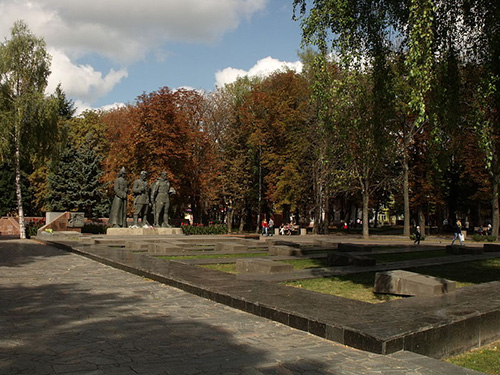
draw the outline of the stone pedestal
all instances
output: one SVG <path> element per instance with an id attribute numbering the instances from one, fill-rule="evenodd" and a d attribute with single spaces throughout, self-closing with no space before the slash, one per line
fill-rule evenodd
<path id="1" fill-rule="evenodd" d="M 183 233 L 181 228 L 134 228 L 128 227 L 130 228 L 108 228 L 106 234 L 110 236 L 144 236 L 165 235 L 182 235 Z"/>
<path id="2" fill-rule="evenodd" d="M 149 228 L 108 228 L 106 232 L 107 235 L 114 236 L 125 236 L 146 235 L 157 235 L 157 233 L 155 229 Z"/>
<path id="3" fill-rule="evenodd" d="M 156 231 L 158 235 L 182 235 L 183 233 L 182 229 L 180 228 L 155 228 L 155 232 Z"/>

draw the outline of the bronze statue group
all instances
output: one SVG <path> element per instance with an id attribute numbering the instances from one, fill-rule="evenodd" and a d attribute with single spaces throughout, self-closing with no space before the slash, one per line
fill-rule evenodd
<path id="1" fill-rule="evenodd" d="M 153 226 L 166 228 L 171 227 L 169 223 L 168 211 L 170 202 L 170 196 L 176 192 L 168 180 L 166 172 L 162 172 L 156 181 L 149 187 L 147 180 L 147 171 L 142 171 L 138 179 L 135 180 L 132 187 L 132 191 L 134 198 L 134 205 L 133 224 L 130 228 L 139 228 L 139 218 L 141 218 L 141 227 L 151 227 L 147 218 L 152 205 L 153 211 L 154 222 Z M 127 228 L 127 204 L 128 184 L 125 178 L 126 171 L 123 167 L 119 172 L 114 184 L 114 191 L 115 195 L 110 212 L 108 225 L 115 228 Z"/>

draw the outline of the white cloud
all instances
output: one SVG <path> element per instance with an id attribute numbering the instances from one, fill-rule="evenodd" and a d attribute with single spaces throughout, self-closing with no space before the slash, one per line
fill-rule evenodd
<path id="1" fill-rule="evenodd" d="M 84 1 L 64 0 L 0 0 L 0 36 L 9 37 L 11 28 L 15 21 L 23 19 L 35 35 L 44 38 L 53 57 L 50 81 L 50 89 L 54 88 L 60 81 L 67 96 L 84 106 L 91 104 L 108 93 L 128 75 L 126 68 L 112 69 L 106 73 L 100 72 L 91 66 L 77 63 L 80 59 L 89 55 L 104 57 L 121 67 L 143 60 L 149 52 L 160 60 L 170 56 L 164 46 L 169 42 L 210 43 L 217 42 L 224 34 L 237 28 L 242 19 L 249 18 L 257 12 L 264 10 L 269 0 L 88 0 Z"/>
<path id="2" fill-rule="evenodd" d="M 126 69 L 121 69 L 117 71 L 111 69 L 104 77 L 101 72 L 97 71 L 90 65 L 79 65 L 72 63 L 70 59 L 63 53 L 57 50 L 48 50 L 52 57 L 52 73 L 49 77 L 49 83 L 47 91 L 53 92 L 59 83 L 60 83 L 67 97 L 77 98 L 83 102 L 87 102 L 91 103 L 96 99 L 104 96 L 110 92 L 120 81 L 128 76 Z"/>
<path id="3" fill-rule="evenodd" d="M 215 73 L 216 87 L 222 87 L 237 80 L 237 78 L 246 76 L 253 77 L 257 76 L 262 77 L 267 76 L 276 71 L 288 69 L 300 72 L 302 71 L 303 64 L 299 61 L 293 62 L 283 62 L 271 57 L 267 57 L 260 60 L 252 67 L 247 71 L 240 69 L 229 67 Z"/>
<path id="4" fill-rule="evenodd" d="M 0 5 L 0 32 L 7 36 L 14 21 L 21 18 L 26 21 L 35 35 L 42 36 L 51 47 L 59 49 L 74 58 L 90 53 L 97 53 L 119 62 L 132 62 L 142 59 L 147 52 L 159 49 L 167 42 L 183 42 L 210 43 L 218 40 L 224 33 L 236 29 L 243 18 L 249 18 L 255 13 L 264 9 L 268 0 L 128 0 L 95 0 L 79 1 L 57 0 L 1 0 Z"/>

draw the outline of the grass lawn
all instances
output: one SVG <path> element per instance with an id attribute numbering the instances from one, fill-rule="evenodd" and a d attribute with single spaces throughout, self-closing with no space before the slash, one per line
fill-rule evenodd
<path id="1" fill-rule="evenodd" d="M 373 293 L 373 288 L 375 272 L 366 272 L 368 273 L 353 274 L 341 276 L 337 276 L 326 278 L 308 279 L 283 283 L 288 286 L 296 287 L 318 292 L 361 301 L 371 303 L 380 303 L 402 298 L 397 296 L 378 294 Z"/>
<path id="2" fill-rule="evenodd" d="M 199 266 L 202 267 L 219 271 L 228 273 L 232 273 L 235 274 L 236 272 L 236 268 L 235 264 L 229 263 L 231 264 L 215 264 L 203 265 Z"/>
<path id="3" fill-rule="evenodd" d="M 448 362 L 463 367 L 493 375 L 500 375 L 500 340 L 487 346 L 473 350 L 469 352 L 461 354 L 457 356 L 451 357 L 446 360 Z"/>
<path id="4" fill-rule="evenodd" d="M 302 288 L 318 292 L 362 301 L 372 303 L 376 303 L 388 301 L 399 298 L 394 296 L 373 294 L 373 288 L 375 277 L 375 272 L 364 272 L 366 273 L 353 274 L 324 278 L 310 279 L 286 282 L 285 285 Z M 451 280 L 456 281 L 458 288 L 492 281 L 500 280 L 500 259 L 492 259 L 452 264 L 408 269 L 410 271 Z M 295 270 L 327 266 L 325 259 L 298 259 L 282 261 L 293 265 Z M 236 273 L 235 268 L 235 264 L 215 264 L 213 265 L 204 265 L 204 267 L 230 273 Z M 440 253 L 438 251 L 430 253 Z"/>

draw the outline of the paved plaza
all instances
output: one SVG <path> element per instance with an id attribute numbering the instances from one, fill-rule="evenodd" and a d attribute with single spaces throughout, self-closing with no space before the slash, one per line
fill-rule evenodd
<path id="1" fill-rule="evenodd" d="M 31 240 L 7 240 L 0 238 L 0 375 L 28 374 L 32 375 L 57 374 L 91 375 L 166 374 L 280 374 L 284 375 L 349 374 L 449 374 L 457 375 L 478 373 L 410 352 L 402 351 L 385 356 L 358 350 L 324 339 L 303 331 L 211 301 L 161 283 L 99 263 L 86 257 Z"/>

